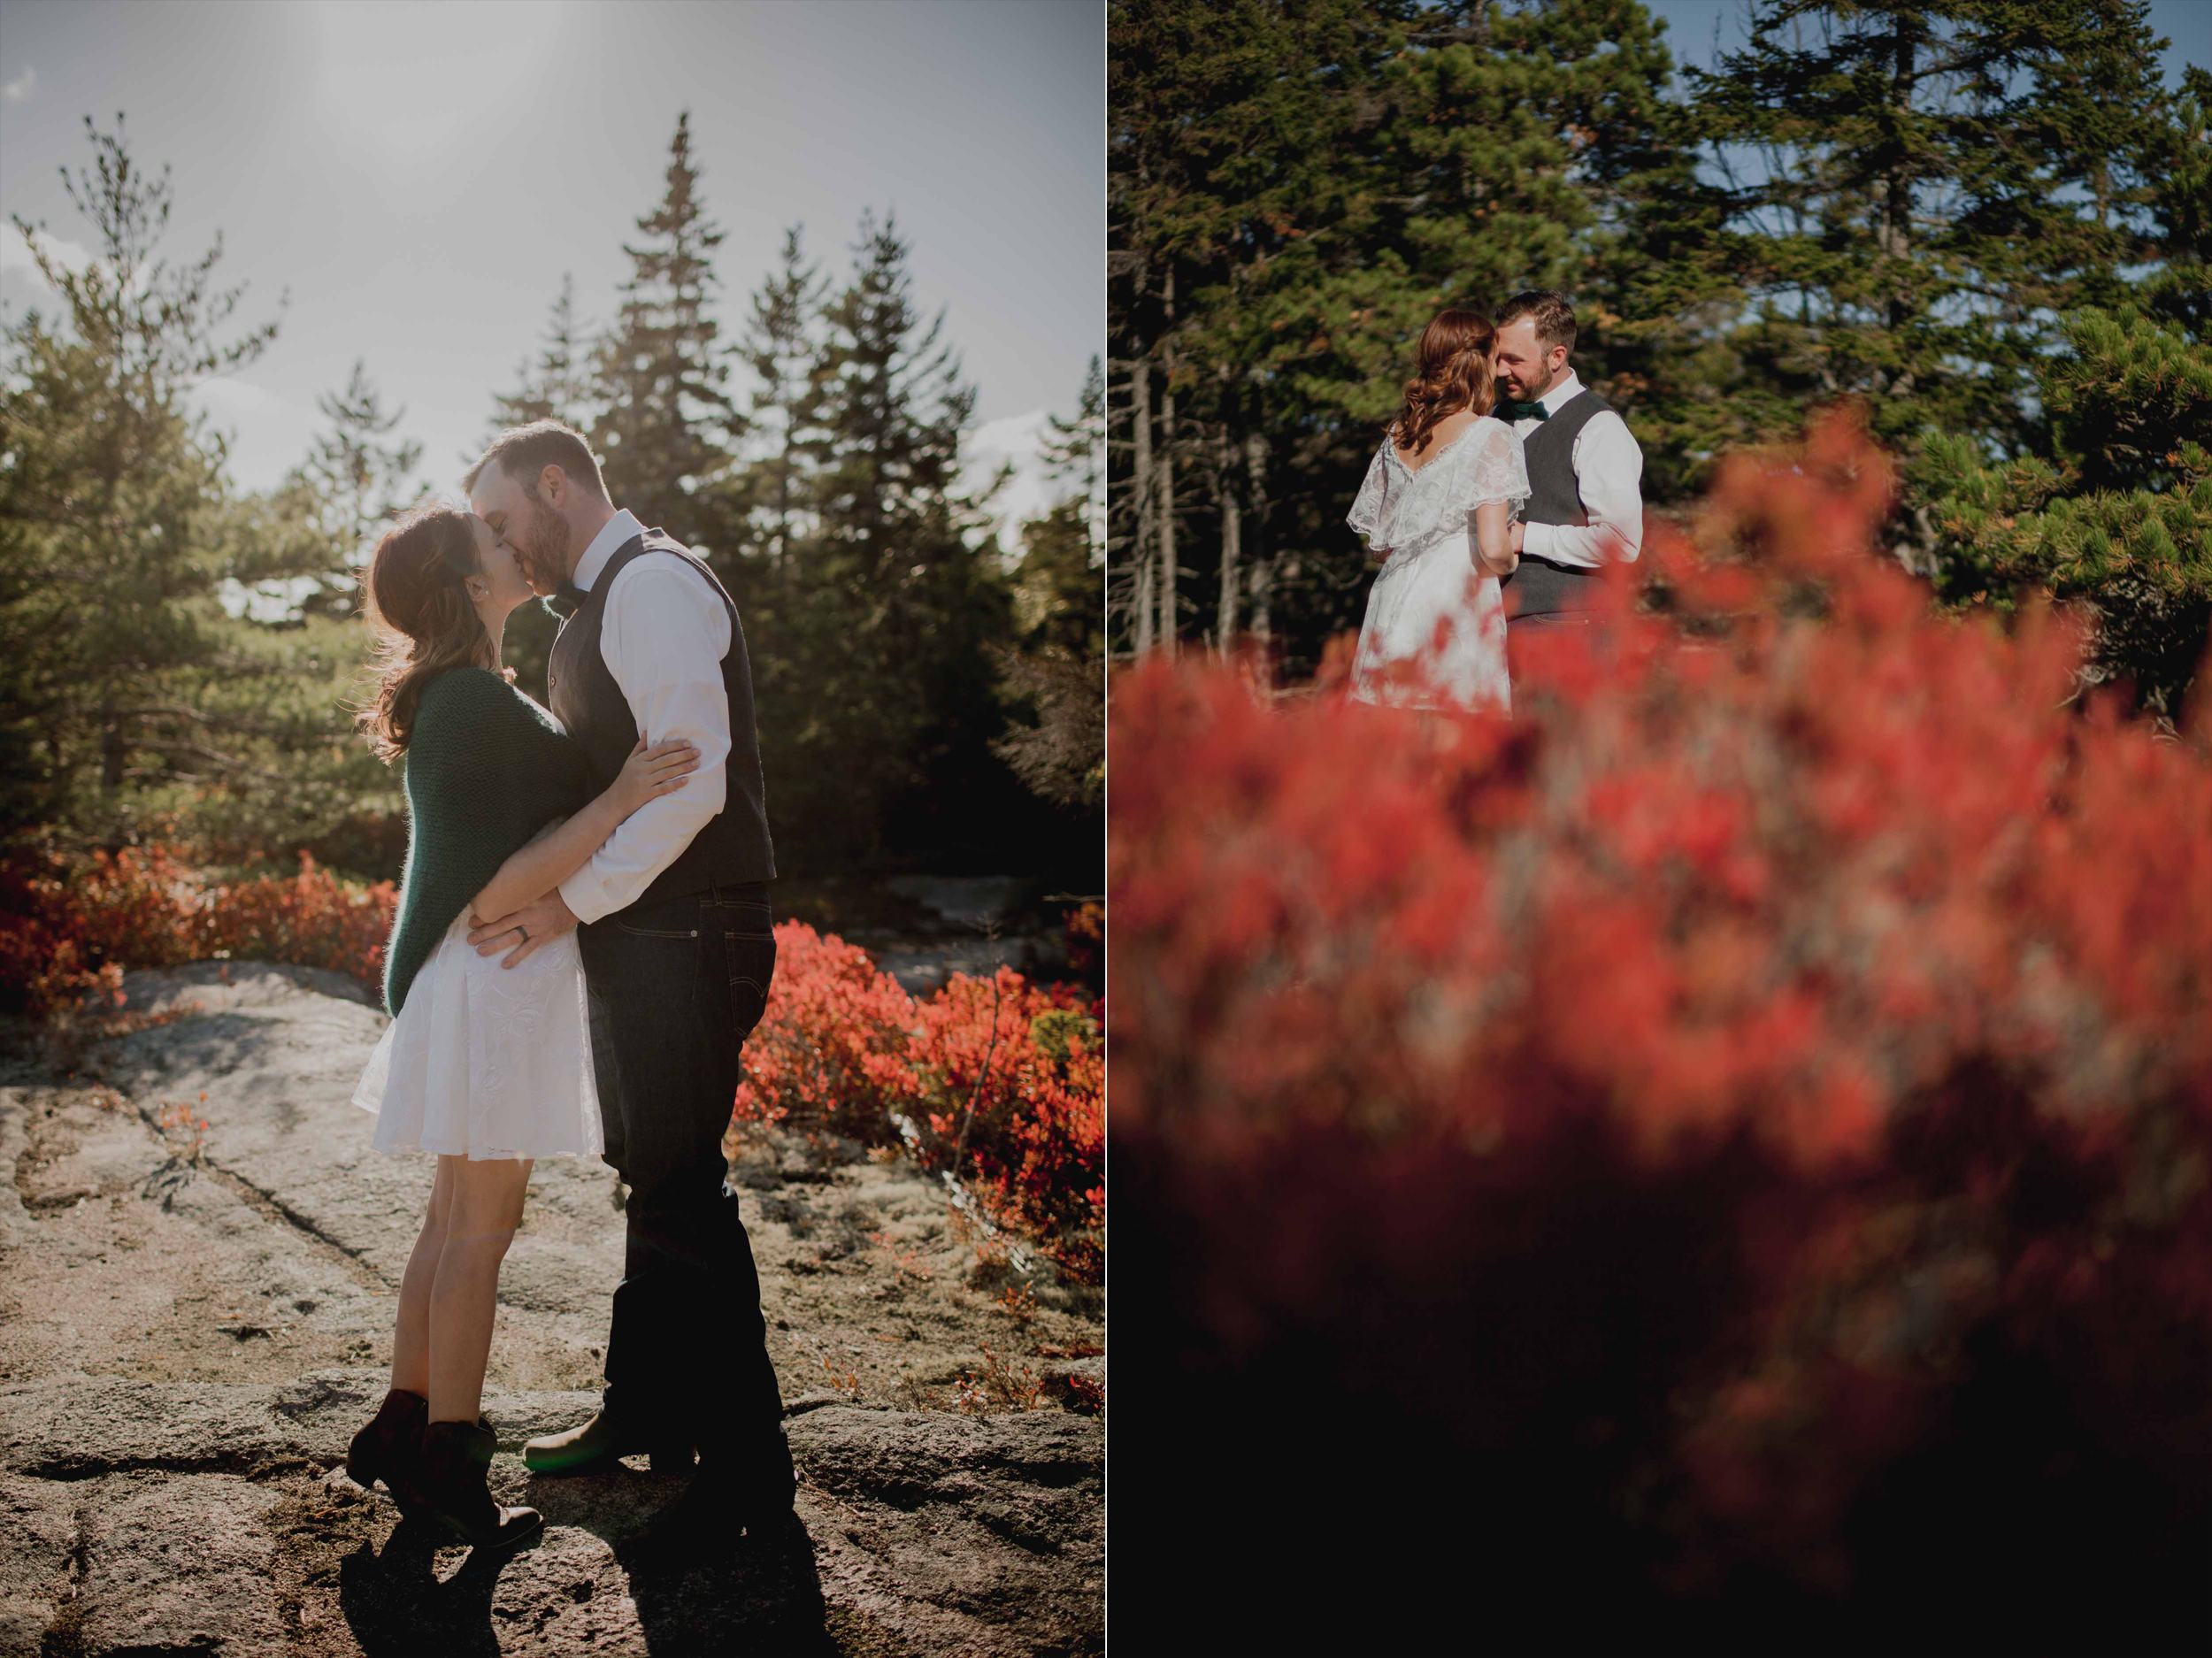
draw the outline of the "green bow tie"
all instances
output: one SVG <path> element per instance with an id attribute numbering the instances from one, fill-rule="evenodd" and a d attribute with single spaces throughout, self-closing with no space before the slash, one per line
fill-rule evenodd
<path id="1" fill-rule="evenodd" d="M 564 580 L 554 595 L 545 595 L 541 599 L 544 608 L 565 621 L 580 607 L 588 595 L 572 582 Z"/>
<path id="2" fill-rule="evenodd" d="M 1502 404 L 1500 417 L 1509 423 L 1522 419 L 1543 420 L 1548 418 L 1548 411 L 1540 403 L 1516 403 L 1509 401 Z"/>

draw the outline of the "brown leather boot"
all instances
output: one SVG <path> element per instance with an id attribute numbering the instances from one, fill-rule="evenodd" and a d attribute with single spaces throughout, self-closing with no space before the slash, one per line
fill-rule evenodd
<path id="1" fill-rule="evenodd" d="M 420 1457 L 412 1487 L 416 1518 L 456 1541 L 479 1547 L 511 1547 L 541 1533 L 543 1516 L 533 1508 L 501 1505 L 488 1494 L 487 1473 L 497 1445 L 495 1432 L 480 1419 L 477 1424 L 447 1421 L 429 1422 L 424 1429 Z"/>
<path id="2" fill-rule="evenodd" d="M 620 1416 L 603 1409 L 584 1423 L 560 1433 L 530 1439 L 524 1445 L 524 1463 L 534 1474 L 544 1476 L 580 1475 L 610 1470 L 625 1456 L 649 1453 L 656 1473 L 687 1471 L 693 1462 L 693 1448 L 680 1439 L 650 1439 Z"/>
<path id="3" fill-rule="evenodd" d="M 381 1479 L 404 1515 L 411 1513 L 413 1497 L 407 1483 L 419 1455 L 423 1430 L 426 1422 L 426 1400 L 420 1394 L 393 1388 L 387 1394 L 374 1417 L 356 1434 L 350 1443 L 345 1464 L 349 1478 L 366 1490 Z"/>

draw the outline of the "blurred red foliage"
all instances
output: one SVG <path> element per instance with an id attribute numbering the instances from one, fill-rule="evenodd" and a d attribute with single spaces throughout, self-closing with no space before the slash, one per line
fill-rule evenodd
<path id="1" fill-rule="evenodd" d="M 1634 615 L 1624 578 L 1601 625 L 1513 638 L 1516 718 L 1409 716 L 1321 694 L 1270 702 L 1234 666 L 1153 660 L 1117 680 L 1111 710 L 1110 1030 L 1118 1283 L 1167 1359 L 1251 1401 L 1293 1390 L 1296 1411 L 1248 1425 L 1297 1476 L 1278 1496 L 1300 1513 L 1333 1474 L 1372 1491 L 1387 1464 L 1369 1433 L 1459 1454 L 1501 1560 L 1571 1559 L 1587 1586 L 1878 1597 L 1985 1552 L 2012 1573 L 2116 1571 L 2170 1585 L 2212 1519 L 2212 785 L 2202 731 L 2181 743 L 2068 701 L 2081 632 L 2047 609 L 2001 627 L 1932 615 L 1924 588 L 1874 549 L 1890 474 L 1852 425 L 1832 421 L 1797 455 L 1732 463 L 1686 537 L 1655 528 L 1644 566 L 1663 610 Z M 1266 1481 L 1264 1457 L 1217 1479 Z"/>
<path id="2" fill-rule="evenodd" d="M 736 1094 L 736 1118 L 829 1132 L 872 1146 L 900 1143 L 895 1112 L 914 1127 L 910 1148 L 926 1169 L 956 1174 L 993 1221 L 1034 1240 L 1071 1275 L 1095 1283 L 1102 1271 L 1103 1062 L 1097 1030 L 1073 986 L 1038 986 L 1007 967 L 989 980 L 957 974 L 929 1001 L 912 999 L 861 949 L 793 921 L 777 926 L 778 960 L 765 1015 L 745 1047 L 746 1078 Z"/>
<path id="3" fill-rule="evenodd" d="M 96 988 L 120 1004 L 120 970 L 172 965 L 218 957 L 266 960 L 332 968 L 377 986 L 396 898 L 391 882 L 364 886 L 338 879 L 302 852 L 298 873 L 211 885 L 178 848 L 157 846 L 73 860 L 56 856 L 19 856 L 0 861 L 0 994 L 40 1017 Z"/>

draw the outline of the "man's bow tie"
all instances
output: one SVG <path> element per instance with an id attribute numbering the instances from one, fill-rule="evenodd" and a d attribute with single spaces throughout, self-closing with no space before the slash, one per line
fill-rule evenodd
<path id="1" fill-rule="evenodd" d="M 584 603 L 588 595 L 572 582 L 565 580 L 554 594 L 544 596 L 542 602 L 545 607 L 557 617 L 565 619 L 575 612 Z"/>
<path id="2" fill-rule="evenodd" d="M 1516 403 L 1509 401 L 1502 404 L 1501 417 L 1509 423 L 1523 419 L 1545 420 L 1548 417 L 1548 411 L 1540 403 Z"/>

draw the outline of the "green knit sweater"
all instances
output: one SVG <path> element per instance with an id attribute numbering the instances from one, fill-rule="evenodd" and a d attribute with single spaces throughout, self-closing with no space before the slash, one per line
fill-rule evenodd
<path id="1" fill-rule="evenodd" d="M 387 1010 L 396 1017 L 414 976 L 452 923 L 509 858 L 555 817 L 574 813 L 591 798 L 586 756 L 538 706 L 488 669 L 464 666 L 442 673 L 424 687 L 405 755 L 405 785 L 411 825 L 400 904 L 385 958 L 384 996 Z"/>

